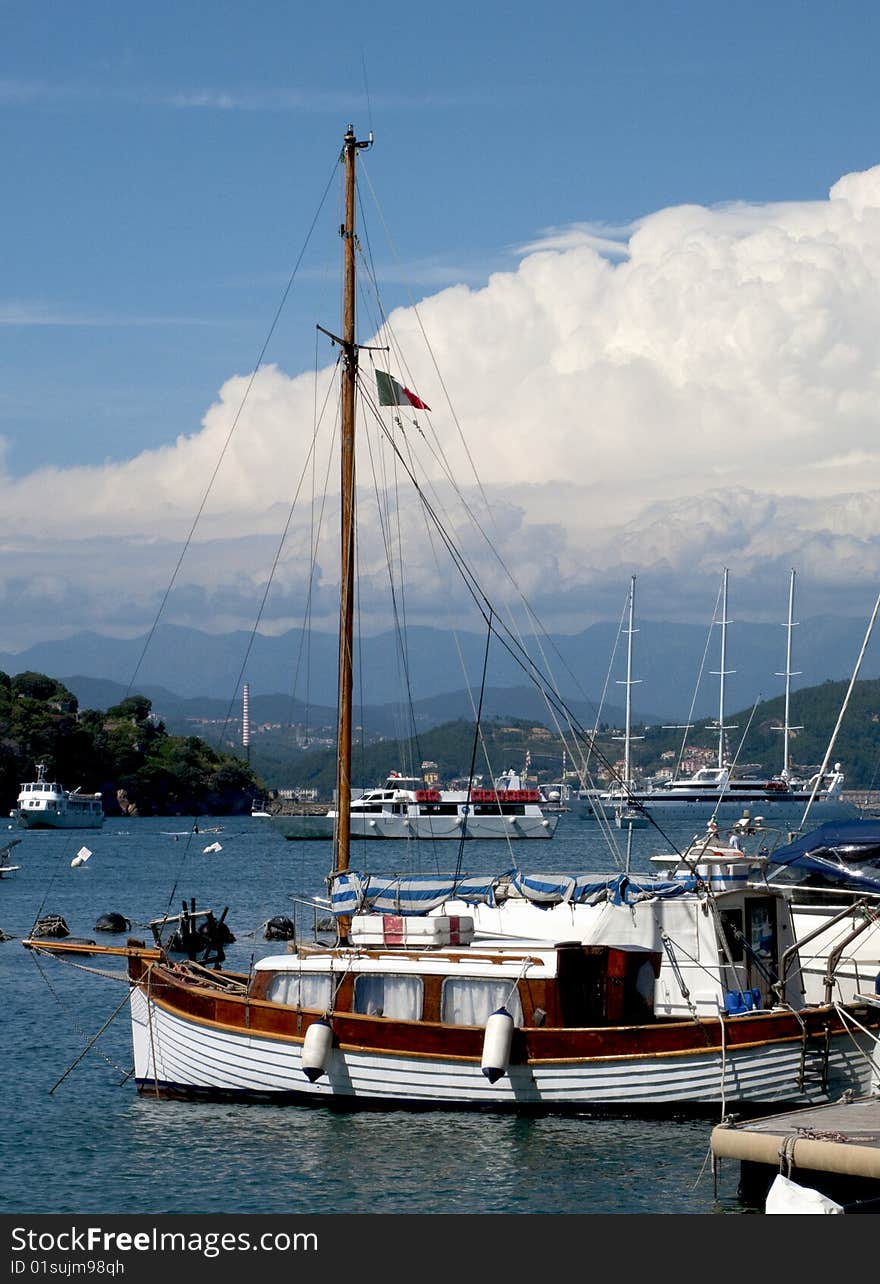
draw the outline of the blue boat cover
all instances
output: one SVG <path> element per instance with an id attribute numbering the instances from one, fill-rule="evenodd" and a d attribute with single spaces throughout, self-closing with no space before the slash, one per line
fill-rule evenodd
<path id="1" fill-rule="evenodd" d="M 642 883 L 625 874 L 611 875 L 597 879 L 596 875 L 577 876 L 557 875 L 524 875 L 518 872 L 512 880 L 515 887 L 526 899 L 539 903 L 589 904 L 601 900 L 610 900 L 616 904 L 629 904 L 650 896 L 678 896 L 688 889 L 682 882 L 659 881 L 649 878 Z"/>
<path id="2" fill-rule="evenodd" d="M 331 891 L 331 906 L 333 915 L 351 915 L 368 911 L 398 915 L 425 914 L 451 900 L 496 905 L 495 892 L 500 883 L 508 882 L 525 898 L 532 902 L 546 904 L 590 904 L 604 899 L 616 904 L 629 904 L 653 896 L 679 896 L 694 888 L 689 880 L 663 881 L 647 878 L 643 883 L 625 874 L 604 876 L 526 875 L 512 870 L 500 876 L 471 876 L 459 878 L 441 875 L 387 876 L 367 875 L 351 871 L 335 876 Z"/>
<path id="3" fill-rule="evenodd" d="M 841 822 L 828 822 L 771 853 L 771 866 L 790 867 L 820 874 L 833 881 L 872 891 L 880 891 L 880 819 L 859 819 Z M 768 869 L 768 878 L 772 878 L 772 869 Z"/>

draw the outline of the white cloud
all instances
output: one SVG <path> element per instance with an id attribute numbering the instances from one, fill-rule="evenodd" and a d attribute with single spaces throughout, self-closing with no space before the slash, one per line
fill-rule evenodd
<path id="1" fill-rule="evenodd" d="M 428 447 L 443 451 L 477 503 L 471 461 L 496 506 L 495 527 L 505 560 L 549 626 L 571 632 L 599 616 L 616 618 L 628 574 L 640 574 L 640 607 L 653 616 L 706 618 L 722 566 L 728 565 L 744 611 L 778 616 L 792 565 L 800 572 L 801 613 L 868 609 L 880 580 L 880 167 L 841 178 L 824 202 L 672 207 L 641 218 L 630 230 L 583 225 L 547 232 L 511 271 L 494 273 L 480 289 L 457 284 L 391 316 L 395 347 L 415 356 L 396 374 L 434 407 L 407 435 L 407 445 L 436 481 L 441 473 Z M 17 629 L 144 628 L 156 608 L 228 439 L 197 533 L 198 548 L 183 561 L 169 609 L 201 627 L 250 627 L 309 445 L 316 399 L 312 377 L 262 369 L 239 416 L 249 376 L 230 376 L 197 433 L 128 461 L 99 468 L 41 471 L 18 481 L 5 479 L 0 535 L 7 547 L 0 574 L 6 606 L 0 644 L 10 647 Z M 263 625 L 276 628 L 300 622 L 312 518 L 305 508 L 296 514 Z M 436 622 L 438 583 L 448 584 L 423 549 L 421 520 L 415 508 L 404 508 L 408 618 Z M 315 609 L 332 624 L 336 544 L 327 512 Z M 380 577 L 385 551 L 374 512 L 368 509 L 361 560 L 366 582 Z M 32 588 L 27 612 L 8 610 L 24 583 Z M 374 442 L 372 459 L 390 477 L 391 453 Z M 330 369 L 321 373 L 317 404 L 332 386 Z M 372 466 L 364 453 L 358 475 L 366 485 Z"/>

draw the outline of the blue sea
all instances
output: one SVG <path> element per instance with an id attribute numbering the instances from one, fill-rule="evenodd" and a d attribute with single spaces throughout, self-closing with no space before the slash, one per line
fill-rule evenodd
<path id="1" fill-rule="evenodd" d="M 737 1199 L 738 1165 L 728 1162 L 714 1177 L 708 1143 L 718 1113 L 699 1118 L 651 1120 L 585 1116 L 538 1118 L 396 1111 L 339 1114 L 323 1108 L 166 1102 L 138 1095 L 131 1079 L 131 1043 L 124 985 L 96 973 L 116 965 L 95 957 L 78 966 L 36 956 L 19 943 L 39 917 L 58 913 L 74 935 L 122 945 L 126 938 L 94 933 L 98 916 L 113 911 L 131 920 L 133 934 L 150 941 L 149 922 L 195 898 L 198 907 L 223 912 L 237 940 L 227 948 L 228 965 L 246 971 L 253 957 L 286 947 L 266 942 L 262 929 L 268 918 L 294 915 L 293 896 L 323 894 L 330 844 L 286 842 L 265 819 L 225 818 L 184 819 L 109 819 L 101 831 L 43 832 L 8 831 L 18 872 L 0 880 L 0 927 L 11 939 L 0 944 L 3 1074 L 0 1095 L 0 1209 L 11 1214 L 596 1214 L 741 1214 L 753 1211 Z M 589 823 L 564 813 L 552 841 L 468 842 L 461 853 L 465 872 L 504 871 L 515 861 L 526 871 L 614 870 L 623 859 Z M 352 868 L 404 869 L 406 844 L 353 843 Z M 653 829 L 633 834 L 632 869 L 646 872 L 650 853 L 669 850 Z M 442 842 L 421 862 L 421 869 L 452 870 L 458 858 L 458 843 Z M 93 854 L 76 868 L 70 863 L 84 844 Z"/>

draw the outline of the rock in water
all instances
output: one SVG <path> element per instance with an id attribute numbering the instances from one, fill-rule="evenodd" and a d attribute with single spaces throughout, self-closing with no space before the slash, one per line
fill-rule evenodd
<path id="1" fill-rule="evenodd" d="M 295 936 L 295 925 L 289 917 L 283 916 L 274 916 L 263 925 L 263 932 L 265 940 L 292 940 Z"/>
<path id="2" fill-rule="evenodd" d="M 94 930 L 112 933 L 121 933 L 131 930 L 131 921 L 121 914 L 116 912 L 108 912 L 100 916 L 96 921 Z"/>

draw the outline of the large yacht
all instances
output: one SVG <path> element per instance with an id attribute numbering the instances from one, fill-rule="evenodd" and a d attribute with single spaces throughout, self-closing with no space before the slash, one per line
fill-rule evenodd
<path id="1" fill-rule="evenodd" d="M 722 825 L 735 823 L 747 809 L 753 817 L 760 815 L 770 822 L 800 821 L 808 806 L 811 819 L 816 822 L 855 819 L 860 815 L 858 806 L 841 796 L 845 778 L 840 763 L 836 762 L 832 771 L 826 772 L 817 785 L 818 772 L 807 780 L 789 779 L 782 775 L 770 777 L 736 776 L 729 767 L 702 767 L 690 776 L 646 788 L 633 787 L 625 793 L 621 790 L 582 790 L 577 796 L 577 807 L 581 815 L 596 816 L 602 812 L 612 814 L 621 801 L 658 819 L 703 821 L 713 816 Z"/>

